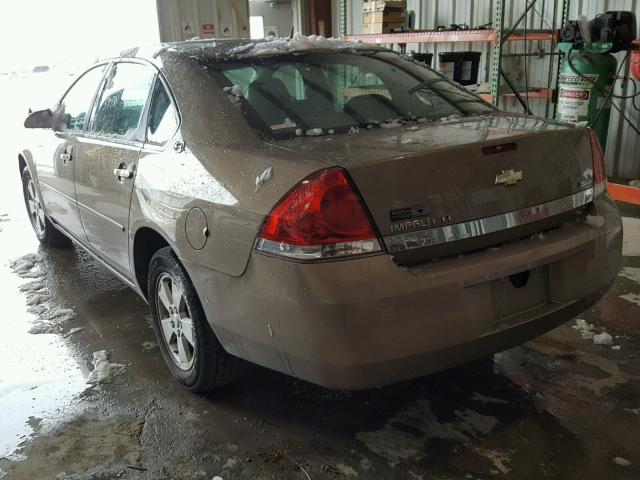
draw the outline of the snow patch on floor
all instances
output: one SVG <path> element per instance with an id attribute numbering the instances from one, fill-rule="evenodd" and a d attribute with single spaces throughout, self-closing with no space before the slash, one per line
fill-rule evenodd
<path id="1" fill-rule="evenodd" d="M 226 462 L 223 466 L 222 468 L 225 469 L 233 469 L 238 463 L 238 459 L 234 457 L 229 457 Z"/>
<path id="2" fill-rule="evenodd" d="M 414 405 L 400 412 L 388 419 L 381 430 L 356 433 L 356 439 L 363 443 L 371 451 L 382 457 L 393 467 L 403 460 L 420 460 L 425 439 L 440 439 L 463 443 L 468 443 L 470 435 L 475 436 L 480 435 L 484 431 L 489 431 L 498 423 L 495 418 L 485 416 L 471 410 L 461 411 L 458 420 L 454 422 L 439 422 L 432 410 L 428 401 L 420 400 Z M 422 436 L 415 434 L 421 432 Z"/>
<path id="3" fill-rule="evenodd" d="M 596 333 L 596 328 L 594 325 L 587 322 L 583 319 L 576 319 L 575 325 L 572 326 L 572 328 L 580 332 L 582 339 L 592 340 L 595 345 L 605 345 L 609 346 L 613 344 L 613 338 L 610 334 L 603 330 L 601 333 Z"/>
<path id="4" fill-rule="evenodd" d="M 635 293 L 628 293 L 630 294 L 620 295 L 619 297 L 629 302 L 637 305 L 640 306 L 640 295 Z"/>
<path id="5" fill-rule="evenodd" d="M 149 351 L 157 347 L 158 345 L 156 342 L 152 341 L 145 341 L 142 343 L 142 347 L 143 351 Z"/>
<path id="6" fill-rule="evenodd" d="M 624 234 L 623 237 L 623 256 L 640 256 L 640 218 L 622 217 Z"/>
<path id="7" fill-rule="evenodd" d="M 337 463 L 335 467 L 337 471 L 341 476 L 350 477 L 357 477 L 359 476 L 356 470 L 352 467 L 348 465 L 341 463 Z"/>
<path id="8" fill-rule="evenodd" d="M 469 433 L 470 435 L 475 436 L 479 433 L 481 433 L 485 435 L 489 433 L 496 427 L 499 422 L 495 417 L 491 416 L 483 415 L 471 409 L 466 409 L 462 410 L 455 410 L 454 414 L 461 420 L 460 429 Z"/>
<path id="9" fill-rule="evenodd" d="M 74 310 L 69 308 L 63 308 L 59 309 L 55 309 L 49 314 L 48 321 L 54 321 L 57 323 L 63 323 L 67 322 L 76 318 L 77 316 Z"/>
<path id="10" fill-rule="evenodd" d="M 40 306 L 44 308 L 43 304 L 51 299 L 48 293 L 38 292 L 27 296 L 26 305 L 29 306 Z"/>
<path id="11" fill-rule="evenodd" d="M 76 318 L 76 314 L 74 310 L 70 309 L 55 309 L 45 318 L 44 313 L 47 309 L 42 305 L 37 306 L 42 308 L 37 311 L 42 310 L 42 313 L 37 320 L 33 322 L 32 326 L 28 333 L 35 334 L 46 334 L 61 333 L 64 328 L 64 324 Z"/>
<path id="12" fill-rule="evenodd" d="M 620 466 L 627 467 L 631 465 L 631 462 L 628 460 L 622 457 L 615 457 L 613 460 L 613 462 Z"/>
<path id="13" fill-rule="evenodd" d="M 640 268 L 626 267 L 622 268 L 622 269 L 618 275 L 619 276 L 626 278 L 630 280 L 639 284 L 640 284 Z"/>
<path id="14" fill-rule="evenodd" d="M 599 334 L 594 335 L 593 340 L 594 344 L 599 345 L 612 345 L 613 343 L 613 339 L 611 335 L 608 333 L 604 332 Z"/>
<path id="15" fill-rule="evenodd" d="M 19 290 L 24 293 L 32 293 L 39 292 L 46 288 L 46 284 L 45 284 L 44 280 L 40 279 L 39 280 L 35 280 L 24 284 L 19 287 Z"/>
<path id="16" fill-rule="evenodd" d="M 67 337 L 71 337 L 70 336 L 83 330 L 84 330 L 85 327 L 74 327 L 76 328 L 72 328 L 63 336 Z"/>
<path id="17" fill-rule="evenodd" d="M 26 300 L 27 312 L 35 316 L 36 320 L 32 323 L 29 333 L 34 334 L 59 334 L 63 332 L 65 323 L 77 318 L 76 312 L 71 308 L 53 307 L 47 304 L 52 300 L 44 274 L 40 268 L 42 257 L 36 253 L 30 253 L 10 261 L 10 269 L 20 277 L 33 280 L 18 286 L 19 290 L 25 294 Z M 65 338 L 81 330 L 85 327 L 76 327 L 68 331 L 65 335 Z"/>
<path id="18" fill-rule="evenodd" d="M 473 450 L 476 454 L 486 458 L 493 464 L 494 468 L 490 473 L 497 474 L 499 473 L 504 475 L 508 474 L 511 470 L 511 458 L 505 451 L 487 449 L 478 447 L 474 447 Z"/>
<path id="19" fill-rule="evenodd" d="M 25 273 L 18 275 L 22 278 L 29 279 L 37 279 L 42 278 L 43 274 L 42 272 L 36 271 L 33 271 Z"/>
<path id="20" fill-rule="evenodd" d="M 474 392 L 472 396 L 470 398 L 471 400 L 487 404 L 505 404 L 509 403 L 509 402 L 503 399 L 495 397 L 485 396 L 477 392 Z"/>
<path id="21" fill-rule="evenodd" d="M 37 304 L 37 305 L 30 306 L 27 308 L 27 312 L 37 316 L 43 315 L 47 310 L 45 306 L 41 304 Z"/>
<path id="22" fill-rule="evenodd" d="M 26 277 L 24 276 L 33 274 L 32 270 L 38 266 L 41 258 L 38 254 L 34 253 L 29 253 L 11 261 L 10 263 L 10 267 L 13 271 L 13 272 L 24 278 Z"/>
<path id="23" fill-rule="evenodd" d="M 60 326 L 43 320 L 38 320 L 33 322 L 31 328 L 29 329 L 29 333 L 34 335 L 45 334 L 51 334 L 60 333 Z"/>
<path id="24" fill-rule="evenodd" d="M 571 327 L 581 333 L 582 339 L 593 339 L 595 334 L 594 329 L 594 325 L 587 322 L 583 319 L 576 319 L 576 323 Z"/>
<path id="25" fill-rule="evenodd" d="M 92 363 L 94 367 L 85 383 L 94 385 L 108 383 L 112 382 L 113 378 L 125 372 L 126 366 L 122 364 L 110 363 L 108 359 L 108 354 L 106 350 L 102 350 L 93 353 L 93 359 Z"/>

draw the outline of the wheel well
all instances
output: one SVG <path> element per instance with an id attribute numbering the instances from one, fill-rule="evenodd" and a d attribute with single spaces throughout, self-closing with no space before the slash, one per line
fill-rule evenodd
<path id="1" fill-rule="evenodd" d="M 21 175 L 27 165 L 26 161 L 21 153 L 18 155 L 19 165 L 19 172 Z"/>
<path id="2" fill-rule="evenodd" d="M 154 254 L 160 249 L 169 245 L 167 241 L 157 232 L 151 228 L 143 227 L 136 232 L 134 239 L 133 251 L 134 257 L 134 266 L 136 278 L 142 292 L 146 298 L 148 298 L 147 285 L 147 280 L 150 261 Z"/>

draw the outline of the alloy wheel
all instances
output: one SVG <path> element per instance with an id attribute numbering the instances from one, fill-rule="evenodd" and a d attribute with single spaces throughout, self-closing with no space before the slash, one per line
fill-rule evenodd
<path id="1" fill-rule="evenodd" d="M 42 236 L 45 232 L 45 217 L 40 196 L 39 196 L 33 180 L 29 179 L 27 186 L 27 203 L 28 211 L 32 224 L 38 235 Z"/>
<path id="2" fill-rule="evenodd" d="M 187 307 L 183 291 L 173 276 L 167 273 L 163 273 L 158 278 L 156 292 L 156 306 L 162 337 L 173 361 L 181 370 L 188 370 L 192 367 L 195 356 L 195 348 L 193 323 Z"/>

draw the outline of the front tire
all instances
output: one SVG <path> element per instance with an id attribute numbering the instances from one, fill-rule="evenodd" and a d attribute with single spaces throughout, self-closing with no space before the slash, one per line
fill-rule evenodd
<path id="1" fill-rule="evenodd" d="M 163 357 L 173 376 L 188 389 L 194 392 L 202 392 L 209 391 L 229 383 L 234 379 L 237 373 L 238 360 L 226 352 L 217 339 L 208 323 L 198 296 L 185 270 L 169 246 L 157 251 L 151 259 L 148 278 L 148 295 L 156 336 Z"/>
<path id="2" fill-rule="evenodd" d="M 48 247 L 61 248 L 68 248 L 72 246 L 71 240 L 56 228 L 46 216 L 44 212 L 42 200 L 34 181 L 27 166 L 22 172 L 23 194 L 28 215 L 34 231 L 40 243 Z"/>

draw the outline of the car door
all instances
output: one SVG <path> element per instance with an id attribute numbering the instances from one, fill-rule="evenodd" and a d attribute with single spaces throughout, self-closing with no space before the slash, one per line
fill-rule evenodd
<path id="1" fill-rule="evenodd" d="M 129 210 L 138 158 L 144 142 L 144 126 L 142 121 L 156 73 L 155 69 L 149 65 L 132 61 L 121 61 L 113 64 L 107 73 L 100 93 L 95 103 L 87 134 L 78 140 L 78 148 L 81 162 L 76 166 L 76 192 L 80 215 L 89 244 L 95 252 L 120 273 L 130 278 L 128 234 Z"/>
<path id="2" fill-rule="evenodd" d="M 78 139 L 85 134 L 92 105 L 109 63 L 93 67 L 80 76 L 67 91 L 56 107 L 55 112 L 59 122 L 52 131 L 41 132 L 46 138 L 36 150 L 35 157 L 39 186 L 47 214 L 50 218 L 78 240 L 86 242 L 85 236 L 77 204 L 75 185 L 75 178 L 78 150 Z"/>

